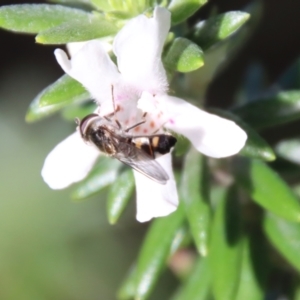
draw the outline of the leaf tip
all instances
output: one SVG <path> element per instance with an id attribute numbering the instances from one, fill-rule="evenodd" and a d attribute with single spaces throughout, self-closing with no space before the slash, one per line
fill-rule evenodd
<path id="1" fill-rule="evenodd" d="M 44 43 L 44 39 L 42 35 L 38 34 L 35 38 L 36 43 L 44 44 L 42 43 Z"/>
<path id="2" fill-rule="evenodd" d="M 117 218 L 115 216 L 109 215 L 108 216 L 108 221 L 110 225 L 115 225 L 117 222 Z"/>

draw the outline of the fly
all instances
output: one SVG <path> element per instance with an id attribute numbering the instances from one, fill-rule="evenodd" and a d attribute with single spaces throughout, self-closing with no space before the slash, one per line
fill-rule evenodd
<path id="1" fill-rule="evenodd" d="M 144 123 L 144 120 L 124 130 L 117 119 L 113 120 L 107 117 L 102 117 L 94 113 L 87 116 L 80 121 L 77 121 L 78 125 L 78 129 L 84 141 L 88 142 L 94 145 L 102 152 L 112 157 L 117 159 L 126 165 L 143 174 L 153 180 L 161 184 L 166 184 L 169 178 L 167 173 L 155 159 L 157 156 L 169 153 L 171 149 L 177 142 L 176 138 L 169 134 L 158 134 L 137 136 L 129 133 L 132 129 Z"/>

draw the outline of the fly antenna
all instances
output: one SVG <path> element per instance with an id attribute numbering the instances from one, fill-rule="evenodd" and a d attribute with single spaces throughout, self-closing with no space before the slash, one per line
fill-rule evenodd
<path id="1" fill-rule="evenodd" d="M 113 108 L 113 114 L 115 120 L 116 118 L 115 117 L 116 109 L 115 105 L 114 92 L 114 87 L 115 86 L 111 85 L 111 92 L 112 96 Z"/>
<path id="2" fill-rule="evenodd" d="M 114 87 L 112 84 L 111 86 L 112 101 L 113 103 L 113 113 L 114 121 L 115 121 L 119 128 L 120 130 L 122 127 L 120 123 L 116 118 L 116 109 L 114 95 Z"/>

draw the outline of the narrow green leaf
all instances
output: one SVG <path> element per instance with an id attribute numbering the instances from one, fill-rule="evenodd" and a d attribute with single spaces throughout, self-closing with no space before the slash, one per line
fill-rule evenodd
<path id="1" fill-rule="evenodd" d="M 90 6 L 92 1 L 88 0 L 49 0 L 49 2 L 53 3 L 66 4 L 72 6 L 70 5 L 84 6 L 82 5 L 86 6 Z"/>
<path id="2" fill-rule="evenodd" d="M 257 129 L 267 128 L 300 119 L 300 91 L 296 90 L 287 91 L 281 92 L 271 97 L 256 100 L 255 102 L 250 102 L 244 105 L 234 108 L 232 111 L 251 126 Z"/>
<path id="3" fill-rule="evenodd" d="M 169 3 L 168 9 L 171 13 L 171 15 L 172 25 L 177 24 L 182 22 L 191 16 L 207 2 L 207 0 L 171 0 L 170 5 Z"/>
<path id="4" fill-rule="evenodd" d="M 208 300 L 210 295 L 211 281 L 211 272 L 209 263 L 208 258 L 200 258 L 196 263 L 192 272 L 180 288 L 176 293 L 170 300 Z"/>
<path id="5" fill-rule="evenodd" d="M 134 298 L 134 296 L 136 291 L 136 287 L 137 269 L 136 265 L 134 264 L 130 269 L 125 279 L 121 285 L 120 289 L 118 291 L 118 299 L 123 300 L 128 300 Z M 172 256 L 177 250 L 189 244 L 190 240 L 190 237 L 186 226 L 182 225 L 176 230 L 173 239 L 169 248 L 169 252 L 167 256 L 168 258 Z"/>
<path id="6" fill-rule="evenodd" d="M 180 196 L 181 202 L 186 214 L 194 241 L 198 251 L 202 256 L 206 256 L 208 253 L 208 246 L 209 232 L 211 220 L 211 211 L 209 203 L 209 196 L 208 177 L 205 157 L 202 155 L 192 147 L 186 156 L 180 187 Z"/>
<path id="7" fill-rule="evenodd" d="M 41 31 L 47 30 L 63 23 L 70 20 L 84 20 L 88 14 L 82 10 L 59 5 L 37 4 L 23 4 L 19 5 L 14 5 L 4 6 L 0 7 L 0 27 L 10 30 L 19 32 L 32 33 L 37 33 Z"/>
<path id="8" fill-rule="evenodd" d="M 233 188 L 226 193 L 224 198 L 220 199 L 216 209 L 212 228 L 210 250 L 209 260 L 212 274 L 213 274 L 212 282 L 213 294 L 215 300 L 230 300 L 234 299 L 237 291 L 240 276 L 241 264 L 243 245 L 241 237 L 241 229 L 240 210 L 236 193 Z"/>
<path id="9" fill-rule="evenodd" d="M 211 47 L 215 44 L 225 39 L 235 32 L 243 25 L 249 20 L 250 16 L 248 13 L 239 11 L 232 11 L 212 17 L 207 20 L 202 21 L 195 25 L 195 31 L 193 35 L 193 38 L 202 49 L 206 50 Z"/>
<path id="10" fill-rule="evenodd" d="M 252 158 L 257 158 L 262 159 L 268 161 L 272 161 L 276 159 L 275 154 L 273 150 L 263 138 L 253 129 L 247 124 L 243 122 L 240 118 L 229 111 L 226 111 L 218 109 L 209 109 L 209 111 L 220 116 L 233 121 L 243 129 L 247 134 L 247 139 L 246 144 L 239 154 L 245 156 Z"/>
<path id="11" fill-rule="evenodd" d="M 181 72 L 190 72 L 195 70 L 199 68 L 204 65 L 203 54 L 201 48 L 194 43 L 187 39 L 183 38 L 176 38 L 173 42 L 168 51 L 164 59 L 164 63 L 166 67 L 170 70 L 175 70 Z"/>
<path id="12" fill-rule="evenodd" d="M 132 170 L 128 169 L 118 176 L 111 188 L 108 195 L 107 205 L 107 209 L 108 219 L 111 224 L 115 224 L 124 210 L 129 201 L 133 191 L 135 184 L 133 175 Z"/>
<path id="13" fill-rule="evenodd" d="M 134 265 L 133 264 L 129 270 L 129 271 L 121 285 L 117 293 L 117 299 L 122 300 L 129 300 L 134 298 L 136 288 L 136 284 L 137 268 L 135 264 Z"/>
<path id="14" fill-rule="evenodd" d="M 102 0 L 91 0 L 92 4 L 93 4 L 100 10 L 107 12 L 113 10 L 112 4 L 114 4 L 110 2 L 112 1 Z"/>
<path id="15" fill-rule="evenodd" d="M 86 18 L 78 20 L 79 19 L 71 19 L 67 22 L 39 33 L 36 38 L 36 42 L 44 44 L 64 44 L 74 42 L 86 41 L 112 35 L 118 32 L 118 27 L 113 23 L 104 19 L 98 15 L 94 15 L 90 14 Z"/>
<path id="16" fill-rule="evenodd" d="M 39 103 L 40 107 L 52 105 L 57 104 L 66 103 L 68 104 L 89 99 L 90 97 L 89 93 L 85 89 L 79 82 L 67 75 L 64 75 L 55 82 L 43 90 L 42 94 L 40 96 L 40 101 Z"/>
<path id="17" fill-rule="evenodd" d="M 245 300 L 259 300 L 264 299 L 266 282 L 268 270 L 268 260 L 265 242 L 264 237 L 259 233 L 255 232 L 252 236 L 248 235 L 244 238 L 241 273 L 238 291 L 235 299 L 238 300 L 242 299 Z"/>
<path id="18" fill-rule="evenodd" d="M 90 173 L 88 177 L 79 183 L 74 190 L 71 195 L 72 198 L 77 201 L 82 200 L 93 195 L 109 185 L 115 182 L 118 175 L 118 170 L 121 165 L 117 160 L 109 158 L 105 158 L 100 161 L 99 165 Z"/>
<path id="19" fill-rule="evenodd" d="M 177 230 L 175 234 L 170 248 L 170 252 L 169 256 L 171 256 L 179 249 L 185 247 L 189 245 L 191 241 L 191 237 L 189 233 L 189 230 L 185 224 L 184 224 Z"/>
<path id="20" fill-rule="evenodd" d="M 61 113 L 62 117 L 67 120 L 70 121 L 74 121 L 76 117 L 77 118 L 82 119 L 86 116 L 92 113 L 96 110 L 97 106 L 96 104 L 90 101 L 88 102 L 79 103 L 78 105 L 74 104 L 63 109 Z"/>
<path id="21" fill-rule="evenodd" d="M 182 209 L 179 205 L 177 211 L 166 217 L 155 219 L 151 225 L 144 242 L 138 258 L 136 284 L 136 293 L 135 298 L 141 300 L 146 299 L 152 290 L 167 260 L 172 242 L 177 231 L 181 226 L 184 220 L 184 214 Z"/>
<path id="22" fill-rule="evenodd" d="M 236 174 L 236 179 L 238 182 L 245 190 L 252 199 L 260 205 L 271 212 L 288 220 L 299 222 L 300 220 L 300 204 L 298 199 L 296 196 L 286 183 L 281 179 L 277 173 L 264 163 L 262 161 L 243 159 L 235 159 L 234 166 Z"/>
<path id="23" fill-rule="evenodd" d="M 300 271 L 300 223 L 289 222 L 269 213 L 265 215 L 263 226 L 265 232 L 268 238 L 273 245 L 286 259 L 293 267 Z"/>
<path id="24" fill-rule="evenodd" d="M 51 115 L 55 113 L 60 110 L 68 104 L 64 103 L 57 104 L 41 107 L 39 106 L 41 95 L 43 94 L 43 90 L 41 93 L 36 96 L 36 97 L 31 103 L 27 111 L 26 115 L 25 120 L 30 123 L 38 121 Z"/>
<path id="25" fill-rule="evenodd" d="M 297 280 L 294 284 L 293 293 L 293 297 L 290 299 L 296 300 L 300 300 L 300 282 L 298 277 Z"/>

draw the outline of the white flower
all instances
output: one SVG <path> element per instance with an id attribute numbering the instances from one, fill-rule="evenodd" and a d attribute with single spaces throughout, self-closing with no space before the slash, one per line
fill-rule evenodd
<path id="1" fill-rule="evenodd" d="M 56 59 L 66 73 L 83 84 L 98 104 L 100 116 L 105 116 L 113 111 L 111 86 L 114 86 L 114 98 L 117 109 L 116 117 L 124 127 L 128 127 L 141 121 L 143 114 L 147 112 L 145 123 L 133 129 L 130 133 L 141 135 L 149 135 L 155 132 L 162 132 L 166 129 L 186 136 L 198 151 L 206 155 L 218 158 L 233 155 L 239 152 L 244 145 L 247 138 L 246 133 L 233 122 L 205 112 L 183 100 L 167 95 L 168 84 L 165 71 L 161 59 L 162 49 L 170 27 L 170 14 L 166 9 L 157 7 L 152 18 L 141 15 L 128 22 L 114 39 L 113 50 L 117 58 L 117 67 L 105 51 L 100 41 L 91 41 L 87 43 L 69 60 L 65 52 L 59 49 L 55 51 Z M 61 189 L 81 180 L 88 174 L 100 153 L 92 147 L 84 143 L 78 131 L 56 146 L 47 157 L 42 171 L 42 175 L 46 183 L 53 189 Z M 165 185 L 160 184 L 135 171 L 137 198 L 137 220 L 141 222 L 147 221 L 154 217 L 165 216 L 176 210 L 178 203 L 178 196 L 172 169 L 171 153 L 158 157 L 158 162 L 168 174 L 169 179 Z"/>

